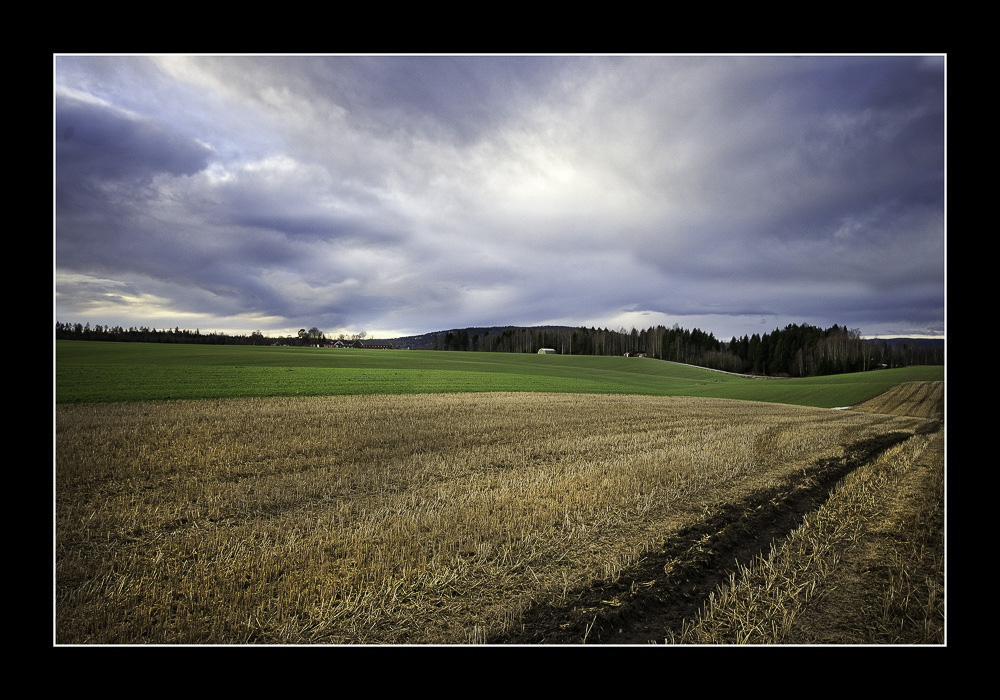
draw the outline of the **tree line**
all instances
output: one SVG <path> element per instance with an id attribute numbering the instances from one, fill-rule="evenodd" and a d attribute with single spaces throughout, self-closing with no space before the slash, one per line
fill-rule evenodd
<path id="1" fill-rule="evenodd" d="M 944 352 L 942 347 L 924 347 L 912 342 L 899 344 L 863 338 L 860 331 L 835 324 L 826 330 L 806 324 L 792 324 L 769 333 L 748 335 L 725 342 L 698 328 L 684 329 L 675 324 L 672 328 L 657 326 L 644 329 L 618 330 L 582 327 L 564 330 L 520 328 L 475 333 L 465 329 L 436 334 L 433 343 L 434 350 L 536 353 L 543 348 L 549 348 L 560 354 L 583 355 L 639 355 L 737 373 L 767 376 L 817 376 L 923 364 L 944 364 Z"/>
<path id="2" fill-rule="evenodd" d="M 141 326 L 127 327 L 107 325 L 55 322 L 55 339 L 121 342 L 184 343 L 195 344 L 242 345 L 314 345 L 323 340 L 325 335 L 315 327 L 309 330 L 301 329 L 295 337 L 267 337 L 261 331 L 257 330 L 248 335 L 233 335 L 216 332 L 202 333 L 199 329 L 191 330 L 176 327 L 172 329 Z"/>
<path id="3" fill-rule="evenodd" d="M 758 375 L 806 377 L 855 372 L 915 365 L 944 365 L 944 347 L 923 345 L 910 339 L 897 343 L 884 340 L 863 338 L 859 329 L 851 329 L 835 324 L 826 330 L 806 324 L 790 324 L 782 330 L 731 339 L 723 353 L 707 357 L 705 366 L 712 366 L 713 361 L 726 365 L 713 368 Z"/>
<path id="4" fill-rule="evenodd" d="M 805 377 L 925 364 L 944 364 L 944 347 L 927 347 L 911 342 L 896 343 L 864 339 L 859 330 L 837 325 L 824 329 L 806 324 L 792 324 L 769 333 L 748 335 L 725 342 L 700 329 L 683 329 L 676 324 L 671 328 L 657 326 L 644 329 L 571 328 L 559 329 L 506 328 L 492 332 L 463 329 L 434 334 L 432 349 L 446 351 L 536 353 L 543 348 L 549 348 L 560 354 L 645 356 L 742 374 Z M 295 337 L 268 337 L 259 331 L 246 335 L 230 335 L 215 332 L 204 334 L 197 330 L 110 326 L 56 322 L 55 339 L 91 340 L 125 342 L 192 343 L 240 345 L 319 345 L 327 338 L 317 327 L 300 330 Z M 367 334 L 363 332 L 349 336 L 339 335 L 340 339 L 364 339 Z"/>

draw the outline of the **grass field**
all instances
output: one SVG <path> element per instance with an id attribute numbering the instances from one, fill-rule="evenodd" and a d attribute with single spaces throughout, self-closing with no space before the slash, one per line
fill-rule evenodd
<path id="1" fill-rule="evenodd" d="M 310 348 L 155 344 L 57 341 L 55 345 L 55 397 L 57 403 L 303 396 L 419 394 L 475 392 L 534 392 L 584 394 L 620 394 L 728 398 L 831 408 L 862 403 L 903 381 L 942 381 L 945 375 L 943 366 L 925 366 L 825 377 L 774 380 L 752 379 L 669 362 L 643 358 L 425 351 L 341 350 Z"/>
<path id="2" fill-rule="evenodd" d="M 423 352 L 56 342 L 54 643 L 61 645 L 344 644 L 945 644 L 943 367 L 918 367 L 812 379 L 753 380 L 650 359 Z"/>

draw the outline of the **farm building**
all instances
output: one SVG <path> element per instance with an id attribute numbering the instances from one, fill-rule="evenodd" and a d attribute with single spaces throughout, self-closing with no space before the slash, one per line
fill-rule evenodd
<path id="1" fill-rule="evenodd" d="M 368 349 L 396 349 L 392 344 L 371 343 L 367 345 L 360 340 L 339 340 L 326 342 L 326 347 L 331 348 L 345 348 Z"/>
<path id="2" fill-rule="evenodd" d="M 541 348 L 538 352 L 538 354 L 556 354 L 556 350 L 555 349 L 547 348 Z"/>

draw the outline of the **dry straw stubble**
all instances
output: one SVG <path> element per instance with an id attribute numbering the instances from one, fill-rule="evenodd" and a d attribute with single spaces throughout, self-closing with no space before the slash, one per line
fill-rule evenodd
<path id="1" fill-rule="evenodd" d="M 479 641 L 517 621 L 529 604 L 557 598 L 594 578 L 611 578 L 712 503 L 733 501 L 752 489 L 769 486 L 809 461 L 838 451 L 847 441 L 910 425 L 911 419 L 767 404 L 691 398 L 525 394 L 455 394 L 57 406 L 56 446 L 56 643 L 281 643 L 462 643 Z"/>

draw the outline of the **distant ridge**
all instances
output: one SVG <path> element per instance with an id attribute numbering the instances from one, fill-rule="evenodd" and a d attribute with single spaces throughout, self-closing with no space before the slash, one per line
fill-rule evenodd
<path id="1" fill-rule="evenodd" d="M 886 338 L 871 338 L 867 339 L 867 343 L 875 343 L 879 344 L 884 343 L 891 347 L 906 345 L 910 347 L 923 348 L 945 348 L 945 338 L 925 338 L 903 337 L 888 337 Z"/>
<path id="2" fill-rule="evenodd" d="M 499 335 L 506 331 L 512 331 L 525 330 L 533 332 L 560 332 L 564 331 L 571 332 L 580 327 L 564 326 L 527 326 L 507 325 L 505 326 L 471 327 L 448 329 L 421 334 L 381 340 L 370 342 L 390 342 L 398 348 L 417 349 L 433 349 L 435 338 L 441 341 L 450 333 L 455 334 L 467 332 L 469 336 Z"/>

